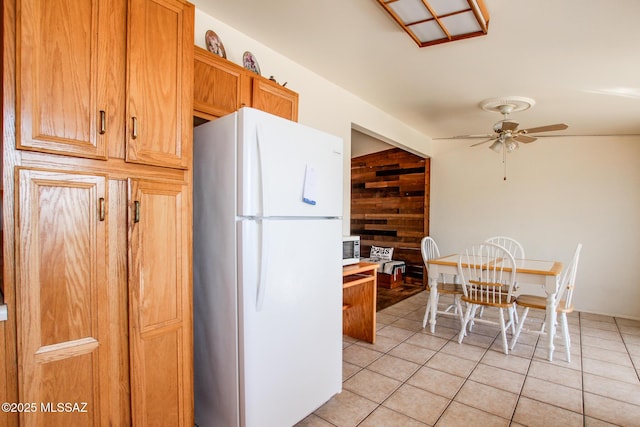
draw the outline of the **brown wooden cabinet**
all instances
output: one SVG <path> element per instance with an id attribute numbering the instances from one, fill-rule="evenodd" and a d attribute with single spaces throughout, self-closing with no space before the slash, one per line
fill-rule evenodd
<path id="1" fill-rule="evenodd" d="M 124 74 L 119 81 L 111 82 L 101 76 L 111 67 L 123 69 L 125 33 L 120 37 L 109 32 L 109 27 L 118 20 L 109 11 L 118 2 L 114 0 L 79 0 L 53 1 L 17 0 L 20 10 L 15 27 L 21 32 L 15 59 L 19 107 L 16 111 L 17 136 L 16 143 L 18 148 L 93 158 L 107 159 L 108 135 L 103 131 L 106 126 L 120 126 L 117 122 L 123 120 L 115 113 L 119 86 L 124 94 Z M 115 86 L 116 90 L 108 91 L 110 84 Z M 113 63 L 114 57 L 121 62 Z M 119 111 L 123 113 L 123 102 Z"/>
<path id="2" fill-rule="evenodd" d="M 191 328 L 192 296 L 190 282 L 190 258 L 183 252 L 191 243 L 191 222 L 185 220 L 190 205 L 188 187 L 180 185 L 148 180 L 131 180 L 129 186 L 134 208 L 130 232 L 130 281 L 131 387 L 134 425 L 165 426 L 176 426 L 193 425 L 191 411 L 193 382 Z"/>
<path id="3" fill-rule="evenodd" d="M 358 264 L 343 266 L 343 334 L 365 341 L 375 344 L 376 330 L 376 311 L 377 277 L 376 272 L 379 266 L 375 263 L 360 262 Z"/>
<path id="4" fill-rule="evenodd" d="M 182 0 L 130 0 L 125 16 L 127 3 L 121 0 L 61 0 L 51 1 L 19 0 L 22 10 L 17 23 L 21 36 L 16 64 L 18 68 L 20 109 L 17 113 L 19 128 L 18 148 L 92 158 L 107 159 L 109 145 L 126 145 L 126 161 L 167 167 L 188 168 L 190 146 L 183 146 L 182 141 L 191 131 L 192 123 L 189 111 L 192 97 L 190 81 L 184 77 L 190 74 L 191 55 L 187 41 L 193 40 L 193 13 L 185 12 Z M 110 155 L 121 158 L 121 147 Z M 123 20 L 128 15 L 128 24 Z M 123 139 L 122 131 L 128 135 Z"/>
<path id="5" fill-rule="evenodd" d="M 19 216 L 16 240 L 16 306 L 19 326 L 18 357 L 20 364 L 20 402 L 34 402 L 37 406 L 33 413 L 23 415 L 23 420 L 45 425 L 51 416 L 41 408 L 41 403 L 58 402 L 76 402 L 86 404 L 87 412 L 55 414 L 58 425 L 107 425 L 109 420 L 109 304 L 107 280 L 107 219 L 104 212 L 107 195 L 107 176 L 82 174 L 78 172 L 50 171 L 17 167 Z"/>
<path id="6" fill-rule="evenodd" d="M 194 6 L 183 0 L 9 0 L 3 2 L 3 213 L 4 297 L 9 309 L 9 320 L 4 323 L 3 370 L 0 401 L 17 402 L 86 402 L 87 412 L 64 414 L 42 412 L 0 415 L 1 425 L 193 425 L 192 312 L 191 244 L 192 240 L 192 127 Z"/>
<path id="7" fill-rule="evenodd" d="M 192 79 L 193 53 L 191 49 L 193 38 L 193 9 L 185 9 L 183 0 L 129 0 L 127 87 L 127 161 L 146 164 L 187 169 L 190 165 L 192 146 L 182 142 L 189 140 L 192 129 L 191 110 L 193 96 Z"/>
<path id="8" fill-rule="evenodd" d="M 194 64 L 194 106 L 193 115 L 197 118 L 196 123 L 214 119 L 230 113 L 244 106 L 256 108 L 296 122 L 298 118 L 298 97 L 297 93 L 195 45 Z"/>
<path id="9" fill-rule="evenodd" d="M 243 79 L 249 79 L 243 68 L 235 64 L 209 52 L 195 45 L 194 50 L 194 108 L 193 115 L 206 120 L 211 120 L 237 110 L 241 107 L 250 103 L 246 98 L 247 94 L 243 94 Z"/>
<path id="10" fill-rule="evenodd" d="M 298 113 L 298 94 L 278 84 L 262 78 L 252 77 L 252 107 L 253 107 L 290 120 L 297 121 Z"/>

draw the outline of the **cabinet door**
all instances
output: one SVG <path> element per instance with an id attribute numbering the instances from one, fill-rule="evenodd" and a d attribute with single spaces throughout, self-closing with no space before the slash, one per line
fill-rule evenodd
<path id="1" fill-rule="evenodd" d="M 134 425 L 163 426 L 193 426 L 193 396 L 192 295 L 190 271 L 191 253 L 191 229 L 190 196 L 186 186 L 142 180 L 131 180 L 129 185 L 131 212 L 129 237 L 130 241 L 129 267 L 131 380 L 132 416 Z"/>
<path id="2" fill-rule="evenodd" d="M 194 115 L 201 118 L 210 119 L 223 116 L 237 110 L 242 106 L 241 93 L 244 69 L 203 49 L 196 46 L 194 60 Z"/>
<path id="3" fill-rule="evenodd" d="M 277 84 L 262 78 L 252 78 L 252 107 L 296 122 L 298 118 L 298 94 Z"/>
<path id="4" fill-rule="evenodd" d="M 192 130 L 194 6 L 178 0 L 129 0 L 127 87 L 128 94 L 127 117 L 127 161 L 131 162 L 186 169 L 190 166 L 192 153 L 191 138 Z"/>
<path id="5" fill-rule="evenodd" d="M 19 401 L 37 404 L 34 412 L 20 414 L 22 425 L 58 425 L 62 426 L 107 425 L 109 421 L 109 319 L 106 277 L 106 177 L 76 173 L 28 169 L 17 169 L 18 215 L 16 233 L 16 301 L 19 373 Z M 78 404 L 79 412 L 65 412 L 56 406 L 58 402 Z"/>
<path id="6" fill-rule="evenodd" d="M 82 157 L 106 159 L 110 137 L 122 141 L 124 120 L 123 113 L 124 75 L 114 75 L 112 70 L 124 70 L 125 36 L 111 33 L 111 29 L 122 28 L 125 18 L 122 0 L 58 0 L 52 1 L 18 0 L 16 65 L 17 101 L 16 115 L 17 147 L 23 149 L 65 154 Z"/>

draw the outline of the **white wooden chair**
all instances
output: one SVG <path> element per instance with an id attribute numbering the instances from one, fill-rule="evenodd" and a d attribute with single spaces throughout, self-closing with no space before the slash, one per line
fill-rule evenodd
<path id="1" fill-rule="evenodd" d="M 512 238 L 504 236 L 496 236 L 488 238 L 484 241 L 488 243 L 493 243 L 499 245 L 503 247 L 516 259 L 524 259 L 525 255 L 524 248 L 519 242 Z"/>
<path id="2" fill-rule="evenodd" d="M 485 242 L 499 245 L 503 247 L 516 259 L 525 259 L 525 253 L 523 245 L 516 240 L 510 237 L 504 236 L 496 236 L 485 239 Z M 514 285 L 514 295 L 518 295 L 519 291 L 519 287 L 517 281 Z M 517 311 L 514 311 L 514 319 L 517 324 L 518 321 L 518 315 Z M 483 308 L 481 308 L 480 317 L 482 317 L 483 313 Z"/>
<path id="3" fill-rule="evenodd" d="M 516 275 L 516 266 L 514 258 L 504 247 L 494 244 L 485 242 L 468 247 L 458 258 L 458 273 L 462 282 L 464 295 L 460 298 L 468 304 L 457 342 L 462 343 L 469 322 L 473 313 L 477 307 L 496 308 L 499 313 L 499 321 L 490 320 L 485 318 L 478 318 L 472 319 L 477 323 L 499 325 L 502 336 L 504 353 L 508 355 L 508 344 L 506 334 L 507 327 L 514 331 L 514 302 L 515 298 L 512 294 Z M 508 315 L 508 321 L 505 321 L 504 311 L 506 310 Z"/>
<path id="4" fill-rule="evenodd" d="M 460 299 L 463 294 L 462 286 L 456 283 L 456 276 L 454 276 L 450 282 L 446 281 L 445 277 L 441 274 L 438 281 L 436 299 L 436 307 L 438 306 L 439 294 L 446 294 L 453 295 L 453 303 L 443 310 L 437 310 L 435 314 L 454 316 L 458 318 L 462 325 L 463 313 Z M 421 240 L 421 250 L 424 263 L 426 268 L 428 268 L 427 262 L 431 259 L 440 257 L 438 246 L 433 238 L 426 236 Z M 429 318 L 431 302 L 431 292 L 429 280 L 427 280 L 427 291 L 429 291 L 429 298 L 427 304 L 423 321 L 423 329 L 427 325 Z"/>
<path id="5" fill-rule="evenodd" d="M 582 244 L 579 243 L 576 248 L 572 260 L 562 275 L 558 283 L 558 287 L 554 304 L 561 326 L 564 341 L 566 358 L 567 362 L 570 363 L 570 336 L 568 328 L 567 314 L 574 311 L 574 307 L 572 303 L 572 299 L 575 288 L 575 281 Z M 543 321 L 541 329 L 537 330 L 522 329 L 530 309 L 536 309 L 546 312 L 547 301 L 546 297 L 531 295 L 521 295 L 516 298 L 516 305 L 524 307 L 524 310 L 518 322 L 517 329 L 512 339 L 510 348 L 513 349 L 516 344 L 521 332 L 524 331 L 540 334 L 545 334 L 545 322 Z"/>

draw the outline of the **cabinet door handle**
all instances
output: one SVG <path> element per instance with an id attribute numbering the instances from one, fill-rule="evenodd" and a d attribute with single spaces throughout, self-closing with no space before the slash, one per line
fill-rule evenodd
<path id="1" fill-rule="evenodd" d="M 138 135 L 138 122 L 136 117 L 132 117 L 132 139 L 136 139 Z"/>
<path id="2" fill-rule="evenodd" d="M 134 223 L 138 223 L 140 220 L 140 203 L 139 201 L 135 201 L 134 204 Z"/>
<path id="3" fill-rule="evenodd" d="M 105 134 L 106 130 L 106 113 L 104 110 L 100 110 L 100 119 L 99 130 L 99 134 Z"/>
<path id="4" fill-rule="evenodd" d="M 106 213 L 106 208 L 105 199 L 101 197 L 99 200 L 99 220 L 104 222 Z"/>

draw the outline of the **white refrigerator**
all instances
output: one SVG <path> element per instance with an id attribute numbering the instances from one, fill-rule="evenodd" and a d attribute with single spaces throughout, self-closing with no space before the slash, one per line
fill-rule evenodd
<path id="1" fill-rule="evenodd" d="M 339 138 L 252 108 L 242 108 L 237 112 L 194 128 L 194 378 L 195 420 L 198 427 L 285 427 L 295 424 L 342 390 L 342 263 L 341 258 L 343 174 L 343 143 Z"/>

